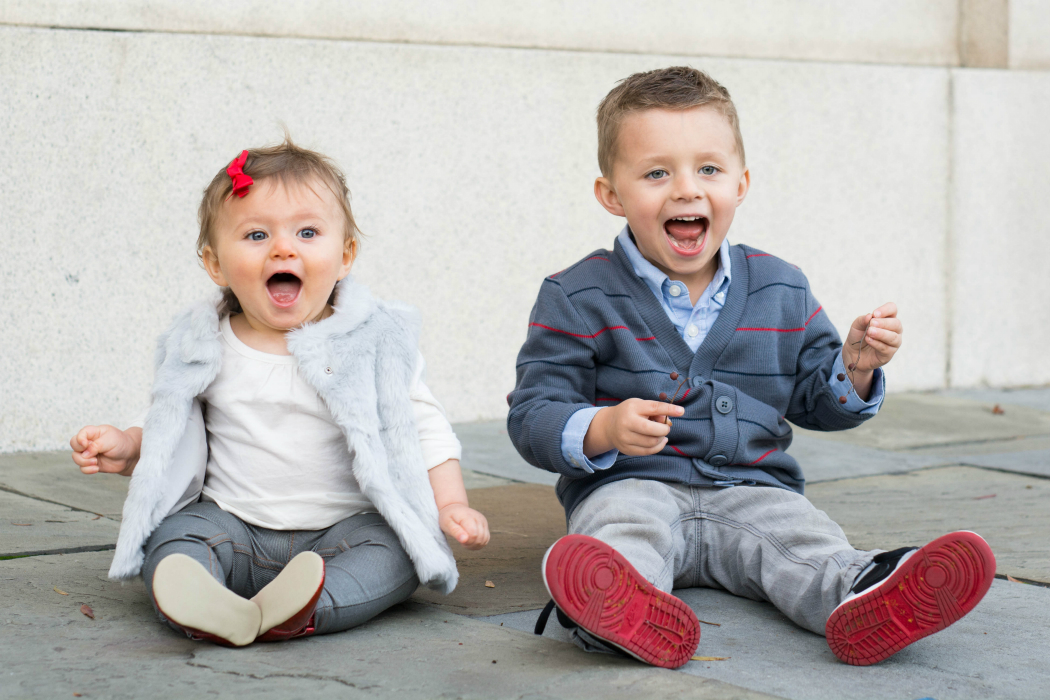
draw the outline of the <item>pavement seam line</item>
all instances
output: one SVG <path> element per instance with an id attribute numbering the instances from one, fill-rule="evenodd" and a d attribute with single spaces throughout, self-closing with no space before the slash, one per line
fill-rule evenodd
<path id="1" fill-rule="evenodd" d="M 115 550 L 115 543 L 112 544 L 88 545 L 77 547 L 47 550 L 41 550 L 24 552 L 0 553 L 0 560 L 9 560 L 25 558 L 29 557 L 94 552 Z"/>
<path id="2" fill-rule="evenodd" d="M 114 522 L 121 522 L 117 519 L 103 514 L 56 501 L 28 494 L 9 487 L 4 484 L 0 484 L 0 491 L 2 491 L 34 500 L 68 508 L 75 511 L 87 513 L 105 518 Z"/>

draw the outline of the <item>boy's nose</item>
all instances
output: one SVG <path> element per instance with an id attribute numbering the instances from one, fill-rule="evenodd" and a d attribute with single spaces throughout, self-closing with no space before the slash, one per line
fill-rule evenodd
<path id="1" fill-rule="evenodd" d="M 703 189 L 697 178 L 686 176 L 675 179 L 675 186 L 672 194 L 675 199 L 680 200 L 690 200 L 702 198 L 705 194 Z"/>

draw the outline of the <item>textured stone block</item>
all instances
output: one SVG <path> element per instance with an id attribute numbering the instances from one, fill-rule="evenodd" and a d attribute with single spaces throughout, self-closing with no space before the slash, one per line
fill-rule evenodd
<path id="1" fill-rule="evenodd" d="M 354 274 L 381 296 L 417 304 L 425 320 L 422 348 L 429 365 L 428 382 L 455 421 L 502 417 L 527 319 L 540 280 L 600 246 L 609 246 L 623 223 L 604 212 L 590 194 L 596 169 L 594 107 L 616 81 L 635 71 L 691 61 L 726 83 L 739 103 L 754 185 L 730 235 L 799 264 L 839 328 L 886 300 L 897 300 L 908 328 L 906 348 L 890 368 L 890 388 L 933 388 L 945 381 L 944 266 L 947 172 L 947 73 L 937 69 L 461 47 L 154 33 L 63 31 L 0 27 L 0 116 L 9 168 L 0 171 L 0 201 L 8 258 L 0 273 L 1 387 L 0 450 L 62 448 L 74 430 L 87 422 L 127 423 L 146 404 L 155 338 L 180 308 L 214 289 L 195 260 L 196 210 L 204 184 L 242 148 L 278 140 L 282 121 L 300 143 L 331 155 L 347 172 L 359 223 L 367 236 Z"/>
<path id="2" fill-rule="evenodd" d="M 1050 365 L 1045 358 L 1050 339 L 1047 311 L 1050 305 L 1050 200 L 1046 194 L 1050 187 L 1050 134 L 1046 127 L 1046 115 L 1050 113 L 1050 73 L 1011 71 L 954 70 L 953 121 L 952 233 L 951 386 L 1030 386 L 1050 383 Z"/>
<path id="3" fill-rule="evenodd" d="M 292 3 L 274 3 L 261 0 L 216 3 L 205 0 L 9 0 L 0 7 L 0 22 L 51 27 L 80 27 L 130 30 L 495 46 L 617 52 L 934 65 L 956 65 L 958 58 L 957 41 L 959 8 L 956 0 L 815 0 L 787 2 L 780 0 L 667 0 L 657 3 L 640 3 L 627 0 L 540 0 L 528 3 L 496 3 L 477 0 L 430 2 L 423 0 L 391 0 L 369 3 L 350 3 L 337 0 L 302 0 Z"/>

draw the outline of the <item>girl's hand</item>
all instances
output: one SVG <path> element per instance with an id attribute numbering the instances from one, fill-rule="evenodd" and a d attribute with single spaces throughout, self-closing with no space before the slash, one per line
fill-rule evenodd
<path id="1" fill-rule="evenodd" d="M 130 476 L 139 458 L 142 432 L 140 428 L 131 428 L 126 432 L 109 425 L 83 427 L 70 441 L 73 460 L 84 474 L 107 473 L 116 473 Z"/>
<path id="2" fill-rule="evenodd" d="M 442 531 L 447 535 L 453 538 L 468 549 L 475 550 L 482 548 L 489 542 L 490 536 L 487 520 L 484 515 L 466 505 L 459 503 L 453 503 L 447 505 L 439 511 L 439 521 Z"/>

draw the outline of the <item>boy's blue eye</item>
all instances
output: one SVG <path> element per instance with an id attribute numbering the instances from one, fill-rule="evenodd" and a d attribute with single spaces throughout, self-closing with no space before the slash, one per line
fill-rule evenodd
<path id="1" fill-rule="evenodd" d="M 267 234 L 262 231 L 253 231 L 248 234 L 248 238 L 253 241 L 261 241 L 267 239 Z"/>
<path id="2" fill-rule="evenodd" d="M 313 229 L 307 228 L 300 231 L 299 234 L 302 238 L 306 239 L 310 239 L 316 236 L 317 232 Z"/>
<path id="3" fill-rule="evenodd" d="M 648 173 L 646 177 L 650 179 L 660 179 L 666 176 L 667 172 L 661 169 L 657 169 Z"/>
<path id="4" fill-rule="evenodd" d="M 716 167 L 708 165 L 709 166 L 704 166 L 700 169 L 700 173 L 706 176 L 711 176 L 717 173 L 719 171 Z"/>

